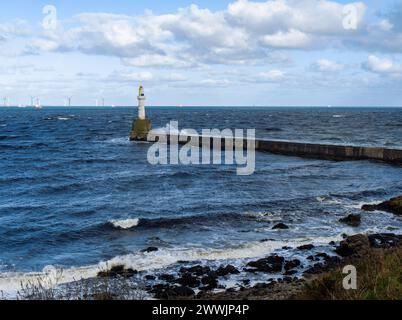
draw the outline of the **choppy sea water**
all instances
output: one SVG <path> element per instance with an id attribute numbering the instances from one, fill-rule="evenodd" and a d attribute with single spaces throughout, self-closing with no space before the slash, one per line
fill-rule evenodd
<path id="1" fill-rule="evenodd" d="M 313 242 L 324 252 L 331 240 L 340 240 L 343 233 L 378 232 L 402 233 L 402 219 L 386 212 L 363 213 L 359 209 L 362 204 L 380 201 L 402 193 L 402 167 L 369 161 L 339 162 L 306 159 L 257 153 L 256 174 L 249 176 L 236 176 L 236 166 L 224 165 L 185 166 L 181 165 L 152 166 L 146 161 L 149 144 L 128 142 L 128 135 L 136 110 L 132 108 L 49 108 L 41 110 L 5 108 L 0 110 L 0 291 L 16 290 L 23 279 L 38 275 L 49 265 L 64 269 L 64 282 L 94 276 L 104 264 L 123 263 L 128 267 L 149 272 L 175 268 L 180 261 L 218 265 L 222 263 L 240 264 L 250 259 L 281 251 L 283 246 L 294 247 Z M 165 127 L 170 120 L 178 120 L 181 128 L 255 128 L 259 138 L 343 144 L 366 145 L 402 148 L 402 109 L 389 108 L 168 108 L 151 108 L 148 112 L 154 127 Z M 359 228 L 351 228 L 337 221 L 349 213 L 362 213 L 362 223 Z M 289 230 L 271 230 L 278 221 L 289 225 Z M 149 253 L 140 252 L 150 246 L 158 247 L 160 251 Z M 281 254 L 303 256 L 298 253 L 287 250 Z"/>

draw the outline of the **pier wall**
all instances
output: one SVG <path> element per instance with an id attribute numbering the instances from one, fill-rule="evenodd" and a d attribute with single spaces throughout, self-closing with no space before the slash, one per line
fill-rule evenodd
<path id="1" fill-rule="evenodd" d="M 192 142 L 193 145 L 201 147 L 205 144 L 212 148 L 219 145 L 223 149 L 228 142 L 229 145 L 242 144 L 245 150 L 249 143 L 255 143 L 255 149 L 258 151 L 282 155 L 293 156 L 308 158 L 340 161 L 357 160 L 371 160 L 397 164 L 402 164 L 402 149 L 392 149 L 377 147 L 371 147 L 343 145 L 321 144 L 284 141 L 267 140 L 263 139 L 248 140 L 247 138 L 222 138 L 199 136 L 198 141 L 191 136 L 183 137 L 179 141 L 178 136 L 171 136 L 167 135 L 167 143 L 177 143 L 182 145 Z M 156 141 L 152 137 L 149 141 Z M 221 143 L 215 143 L 221 139 Z"/>

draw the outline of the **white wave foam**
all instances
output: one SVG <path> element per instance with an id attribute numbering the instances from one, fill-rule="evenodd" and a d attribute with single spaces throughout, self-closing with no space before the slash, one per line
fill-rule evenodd
<path id="1" fill-rule="evenodd" d="M 344 115 L 333 115 L 334 118 L 343 118 L 346 116 Z"/>
<path id="2" fill-rule="evenodd" d="M 181 260 L 186 261 L 212 261 L 235 260 L 247 259 L 261 257 L 272 253 L 276 250 L 286 247 L 295 248 L 303 244 L 326 245 L 331 241 L 338 241 L 342 240 L 342 235 L 331 237 L 316 237 L 296 239 L 281 241 L 252 242 L 233 248 L 222 249 L 204 248 L 185 248 L 163 249 L 152 253 L 139 252 L 116 257 L 110 260 L 102 262 L 97 265 L 63 270 L 47 267 L 41 272 L 35 273 L 8 273 L 0 274 L 0 291 L 3 291 L 7 296 L 12 298 L 22 286 L 31 285 L 40 282 L 41 284 L 45 283 L 52 287 L 77 281 L 84 279 L 95 278 L 99 271 L 106 270 L 117 265 L 123 265 L 127 268 L 131 268 L 140 271 L 145 271 L 161 269 L 171 266 Z"/>
<path id="3" fill-rule="evenodd" d="M 340 235 L 332 237 L 323 237 L 295 239 L 286 241 L 277 241 L 253 242 L 234 248 L 220 249 L 202 248 L 164 249 L 150 253 L 138 253 L 118 256 L 108 261 L 99 264 L 100 269 L 104 269 L 108 267 L 119 265 L 123 265 L 127 268 L 132 268 L 141 271 L 158 269 L 162 269 L 180 261 L 197 261 L 202 260 L 206 261 L 246 259 L 260 257 L 272 253 L 276 250 L 286 247 L 295 248 L 304 244 L 325 245 L 332 241 L 340 241 L 344 238 Z"/>
<path id="4" fill-rule="evenodd" d="M 265 221 L 271 221 L 273 222 L 278 221 L 282 221 L 282 217 L 278 215 L 272 213 L 262 212 L 246 212 L 242 214 L 246 217 L 253 218 L 254 218 L 258 220 Z"/>
<path id="5" fill-rule="evenodd" d="M 334 199 L 327 197 L 316 197 L 316 200 L 321 203 L 332 204 L 342 204 L 342 201 L 340 200 Z"/>
<path id="6" fill-rule="evenodd" d="M 57 119 L 61 121 L 67 121 L 71 119 L 72 118 L 64 117 L 58 117 Z"/>
<path id="7" fill-rule="evenodd" d="M 152 129 L 152 133 L 155 134 L 163 134 L 170 135 L 168 134 L 175 135 L 181 135 L 179 134 L 185 135 L 189 135 L 192 133 L 185 129 L 180 130 L 180 129 L 174 126 L 173 126 L 169 123 L 164 127 L 163 127 Z"/>
<path id="8" fill-rule="evenodd" d="M 130 141 L 128 137 L 122 137 L 118 138 L 113 138 L 105 141 L 105 143 L 112 144 L 122 145 L 126 145 L 130 144 Z"/>
<path id="9" fill-rule="evenodd" d="M 116 220 L 112 220 L 109 222 L 115 226 L 115 227 L 123 229 L 129 229 L 138 226 L 140 219 L 135 218 L 135 219 Z"/>

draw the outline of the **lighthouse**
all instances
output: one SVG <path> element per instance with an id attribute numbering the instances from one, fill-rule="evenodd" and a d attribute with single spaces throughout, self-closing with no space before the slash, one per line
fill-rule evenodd
<path id="1" fill-rule="evenodd" d="M 146 118 L 145 109 L 145 101 L 146 99 L 143 86 L 140 86 L 139 90 L 138 101 L 138 119 L 143 120 L 147 119 Z"/>
<path id="2" fill-rule="evenodd" d="M 145 105 L 146 96 L 145 95 L 144 87 L 140 85 L 138 95 L 137 100 L 138 98 L 138 118 L 134 120 L 132 128 L 130 135 L 130 141 L 146 141 L 148 134 L 151 129 L 151 124 L 150 120 L 146 118 Z"/>

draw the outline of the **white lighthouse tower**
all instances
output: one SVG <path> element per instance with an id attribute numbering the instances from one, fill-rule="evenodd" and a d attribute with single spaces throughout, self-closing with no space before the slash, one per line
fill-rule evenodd
<path id="1" fill-rule="evenodd" d="M 139 86 L 139 93 L 137 98 L 138 100 L 138 118 L 134 120 L 132 128 L 130 135 L 130 140 L 135 141 L 146 141 L 148 136 L 148 134 L 151 129 L 151 124 L 150 120 L 146 118 L 145 105 L 145 101 L 146 99 L 144 90 L 143 86 Z"/>
<path id="2" fill-rule="evenodd" d="M 146 118 L 145 107 L 145 101 L 146 99 L 143 86 L 141 86 L 139 87 L 138 104 L 138 119 L 143 120 L 147 119 Z"/>

